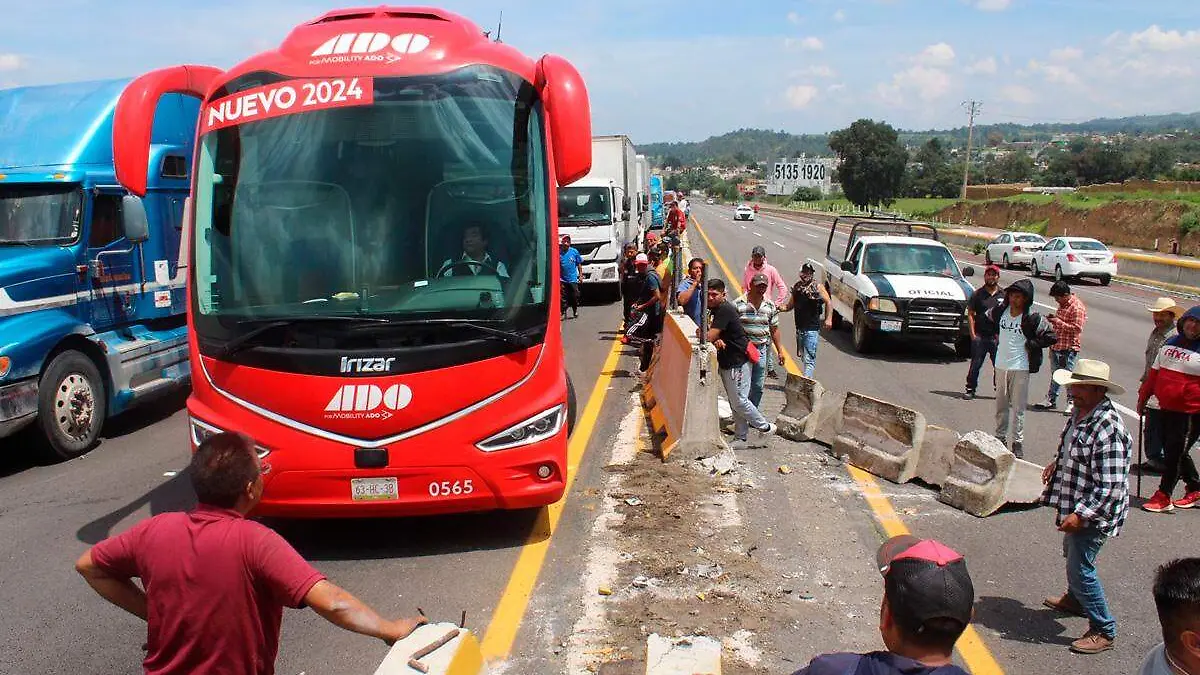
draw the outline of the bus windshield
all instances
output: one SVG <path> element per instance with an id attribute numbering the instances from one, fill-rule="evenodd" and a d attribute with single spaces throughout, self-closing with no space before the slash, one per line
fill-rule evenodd
<path id="1" fill-rule="evenodd" d="M 372 104 L 301 112 L 217 129 L 201 138 L 195 193 L 193 306 L 197 333 L 224 342 L 266 321 L 291 321 L 315 329 L 332 325 L 321 317 L 383 319 L 398 327 L 424 322 L 483 321 L 516 331 L 547 323 L 550 226 L 541 105 L 531 84 L 513 74 L 483 65 L 435 76 L 373 79 Z M 259 74 L 231 84 L 230 92 L 280 80 L 278 76 Z M 436 341 L 479 338 L 478 330 L 441 330 Z M 321 346 L 338 347 L 337 332 Z"/>

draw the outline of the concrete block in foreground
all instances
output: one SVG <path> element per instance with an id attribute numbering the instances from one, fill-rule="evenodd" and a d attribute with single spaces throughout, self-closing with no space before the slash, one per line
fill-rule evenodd
<path id="1" fill-rule="evenodd" d="M 662 337 L 648 383 L 643 390 L 643 403 L 648 408 L 653 428 L 664 436 L 661 445 L 661 453 L 664 460 L 676 449 L 692 456 L 702 456 L 723 450 L 726 446 L 720 432 L 718 412 L 718 392 L 722 387 L 716 363 L 716 349 L 710 344 L 700 345 L 696 336 L 697 328 L 690 318 L 678 311 L 667 313 Z M 699 376 L 702 370 L 707 374 L 703 382 Z"/>
<path id="2" fill-rule="evenodd" d="M 926 427 L 925 417 L 920 412 L 849 391 L 842 407 L 842 423 L 833 443 L 833 454 L 847 456 L 850 463 L 862 469 L 896 483 L 905 483 L 915 476 Z"/>
<path id="3" fill-rule="evenodd" d="M 816 436 L 826 397 L 825 389 L 819 382 L 793 373 L 788 373 L 784 389 L 786 403 L 776 421 L 779 427 L 779 435 L 794 441 L 802 442 L 811 440 Z"/>
<path id="4" fill-rule="evenodd" d="M 459 629 L 458 635 L 430 653 L 420 657 L 419 661 L 427 667 L 429 675 L 484 675 L 482 654 L 477 638 L 468 630 L 459 628 L 456 624 L 445 622 L 427 624 L 419 627 L 403 640 L 394 644 L 376 671 L 374 675 L 418 675 L 421 671 L 409 666 L 409 659 L 429 645 L 444 637 L 448 632 Z"/>
<path id="5" fill-rule="evenodd" d="M 721 671 L 721 655 L 722 645 L 720 641 L 707 636 L 688 636 L 677 638 L 669 638 L 651 634 L 647 641 L 646 675 L 719 675 Z"/>
<path id="6" fill-rule="evenodd" d="M 965 434 L 955 447 L 954 463 L 939 495 L 939 500 L 973 515 L 982 517 L 992 514 L 1008 501 L 1007 493 L 1016 458 L 999 440 L 990 434 L 977 430 Z"/>
<path id="7" fill-rule="evenodd" d="M 928 485 L 942 486 L 950 472 L 954 459 L 954 452 L 960 437 L 957 431 L 936 425 L 928 424 L 926 428 L 918 460 L 916 471 L 916 476 Z"/>

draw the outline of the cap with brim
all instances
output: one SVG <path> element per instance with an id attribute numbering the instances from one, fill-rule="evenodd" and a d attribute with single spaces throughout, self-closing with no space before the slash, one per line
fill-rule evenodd
<path id="1" fill-rule="evenodd" d="M 754 287 L 761 285 L 769 285 L 769 281 L 766 275 L 762 273 L 757 273 L 752 277 L 751 282 L 751 286 Z"/>
<path id="2" fill-rule="evenodd" d="M 648 256 L 644 253 L 640 253 L 634 258 L 635 264 L 649 264 L 649 260 Z"/>
<path id="3" fill-rule="evenodd" d="M 1061 386 L 1078 385 L 1089 385 L 1105 387 L 1110 392 L 1116 394 L 1123 394 L 1126 390 L 1120 385 L 1110 381 L 1110 370 L 1109 365 L 1101 361 L 1089 359 L 1078 359 L 1073 371 L 1062 369 L 1056 370 L 1052 376 L 1053 381 Z"/>
<path id="4" fill-rule="evenodd" d="M 815 268 L 813 264 L 809 262 L 804 262 L 800 268 L 802 272 L 815 272 Z"/>
<path id="5" fill-rule="evenodd" d="M 877 552 L 877 562 L 885 583 L 885 591 L 890 611 L 897 621 L 910 630 L 919 633 L 928 621 L 935 619 L 951 619 L 965 626 L 971 622 L 974 599 L 974 590 L 963 556 L 940 542 L 933 540 L 922 540 L 912 535 L 901 535 L 884 542 Z"/>
<path id="6" fill-rule="evenodd" d="M 1171 312 L 1177 318 L 1185 312 L 1184 308 L 1171 298 L 1167 297 L 1158 297 L 1154 304 L 1146 307 L 1147 310 L 1154 313 L 1163 312 Z"/>
<path id="7" fill-rule="evenodd" d="M 752 249 L 751 255 L 754 256 L 758 255 L 759 256 L 765 256 L 766 252 L 764 247 L 760 245 L 755 245 Z"/>
<path id="8" fill-rule="evenodd" d="M 997 273 L 995 274 L 1000 274 L 1001 270 L 999 266 L 994 264 L 990 264 L 985 267 L 985 273 L 992 272 Z"/>

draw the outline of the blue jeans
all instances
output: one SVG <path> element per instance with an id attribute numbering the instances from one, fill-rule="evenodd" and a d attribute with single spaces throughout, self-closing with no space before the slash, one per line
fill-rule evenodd
<path id="1" fill-rule="evenodd" d="M 765 384 L 766 375 L 771 363 L 771 343 L 764 346 L 756 345 L 760 353 L 759 363 L 751 364 L 751 373 L 748 397 L 749 401 L 757 408 L 760 406 Z"/>
<path id="2" fill-rule="evenodd" d="M 984 363 L 990 356 L 994 369 L 996 355 L 998 347 L 998 336 L 978 336 L 971 342 L 971 360 L 966 383 L 966 391 L 973 392 L 977 391 L 978 379 Z"/>
<path id="3" fill-rule="evenodd" d="M 811 379 L 814 372 L 819 342 L 819 330 L 796 330 L 797 357 L 800 361 L 804 376 Z"/>
<path id="4" fill-rule="evenodd" d="M 1073 370 L 1078 356 L 1078 351 L 1072 350 L 1050 350 L 1051 372 L 1051 376 L 1047 399 L 1052 404 L 1056 404 L 1060 386 L 1053 378 L 1053 372 L 1058 369 Z M 1068 391 L 1068 400 L 1070 400 L 1069 389 Z"/>
<path id="5" fill-rule="evenodd" d="M 752 376 L 751 369 L 753 365 L 747 362 L 741 366 L 729 369 L 721 368 L 719 373 L 735 419 L 735 439 L 743 441 L 747 440 L 749 426 L 762 431 L 769 428 L 769 423 L 754 404 L 750 402 L 749 397 Z"/>
<path id="6" fill-rule="evenodd" d="M 1080 603 L 1089 622 L 1090 628 L 1110 638 L 1116 637 L 1116 621 L 1109 609 L 1103 589 L 1096 573 L 1095 562 L 1099 552 L 1108 537 L 1095 527 L 1088 527 L 1078 532 L 1064 535 L 1063 545 L 1069 593 Z"/>

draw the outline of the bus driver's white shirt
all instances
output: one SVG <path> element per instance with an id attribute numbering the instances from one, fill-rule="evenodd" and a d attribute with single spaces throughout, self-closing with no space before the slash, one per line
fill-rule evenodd
<path id="1" fill-rule="evenodd" d="M 438 276 L 453 277 L 456 270 L 468 270 L 471 275 L 491 274 L 491 267 L 485 265 L 494 266 L 498 276 L 508 278 L 509 274 L 503 262 L 493 261 L 492 257 L 487 253 L 481 261 L 476 261 L 464 253 L 458 261 L 467 263 L 480 262 L 485 264 L 463 264 L 452 267 L 456 261 L 448 258 L 441 267 Z"/>

